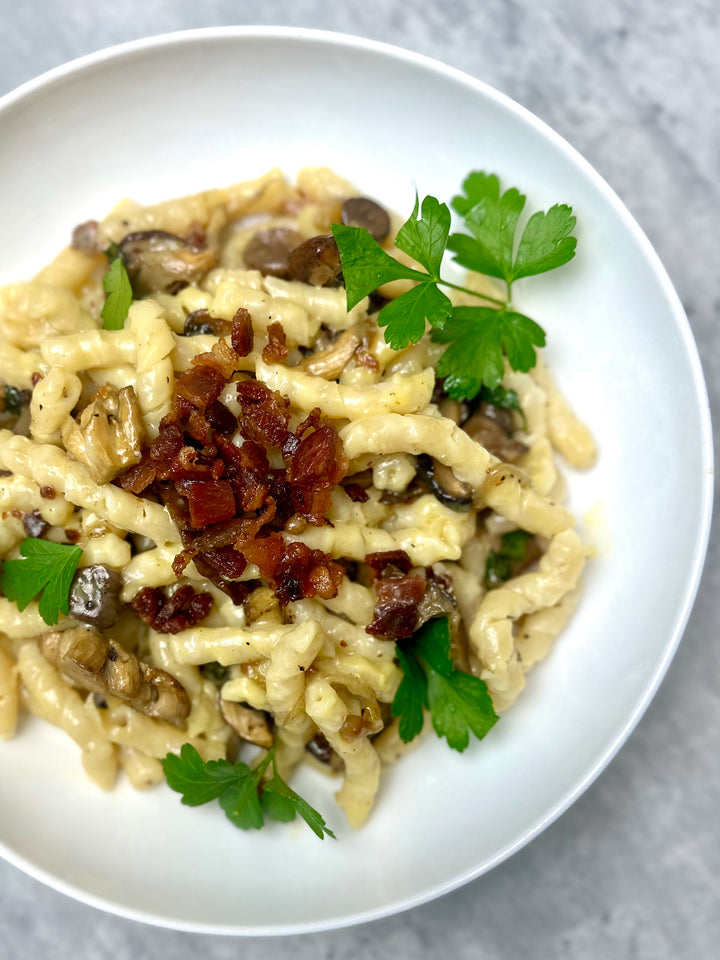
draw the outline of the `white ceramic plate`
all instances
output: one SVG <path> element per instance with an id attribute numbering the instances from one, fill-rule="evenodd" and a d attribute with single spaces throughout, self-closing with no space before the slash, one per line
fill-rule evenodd
<path id="1" fill-rule="evenodd" d="M 524 109 L 483 84 L 439 63 L 387 46 L 338 35 L 271 28 L 236 28 L 193 32 L 124 45 L 55 70 L 0 101 L 0 283 L 30 275 L 66 243 L 73 224 L 104 213 L 124 194 L 146 202 L 259 174 L 274 164 L 293 172 L 303 164 L 329 164 L 390 207 L 409 213 L 416 189 L 449 199 L 470 169 L 491 169 L 527 193 L 531 210 L 569 201 L 578 215 L 579 254 L 569 267 L 521 286 L 517 299 L 548 331 L 547 358 L 562 387 L 596 434 L 601 460 L 592 474 L 570 476 L 571 501 L 579 516 L 593 514 L 583 531 L 599 552 L 588 568 L 583 605 L 547 661 L 530 675 L 526 692 L 488 738 L 459 757 L 434 738 L 386 775 L 375 812 L 362 833 L 352 834 L 332 799 L 332 784 L 309 770 L 298 776 L 299 788 L 327 817 L 339 840 L 320 843 L 303 825 L 279 826 L 253 835 L 233 830 L 218 808 L 188 809 L 165 787 L 142 795 L 123 785 L 107 796 L 85 780 L 76 747 L 55 729 L 26 722 L 15 740 L 0 746 L 0 841 L 8 860 L 63 892 L 125 916 L 181 929 L 246 934 L 297 932 L 343 925 L 392 913 L 437 896 L 486 871 L 526 843 L 569 806 L 608 762 L 633 728 L 660 682 L 685 625 L 699 578 L 710 516 L 712 455 L 707 401 L 697 354 L 680 302 L 647 239 L 611 189 L 569 145 Z"/>

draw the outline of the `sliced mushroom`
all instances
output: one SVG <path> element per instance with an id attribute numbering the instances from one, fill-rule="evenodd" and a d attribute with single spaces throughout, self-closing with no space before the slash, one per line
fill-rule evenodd
<path id="1" fill-rule="evenodd" d="M 474 440 L 504 463 L 514 463 L 529 451 L 527 446 L 509 436 L 508 431 L 496 421 L 481 412 L 477 412 L 462 425 L 462 429 Z"/>
<path id="2" fill-rule="evenodd" d="M 243 257 L 245 264 L 249 269 L 258 270 L 263 274 L 287 279 L 290 275 L 289 260 L 290 251 L 302 243 L 302 236 L 293 230 L 288 228 L 277 227 L 258 231 L 251 239 L 243 251 Z"/>
<path id="3" fill-rule="evenodd" d="M 69 416 L 62 429 L 62 439 L 66 449 L 73 457 L 86 465 L 93 479 L 98 483 L 108 482 L 129 466 L 137 464 L 142 456 L 142 448 L 145 432 L 136 395 L 133 387 L 129 386 L 119 389 L 108 385 L 98 389 L 93 400 L 81 413 L 79 423 Z"/>
<path id="4" fill-rule="evenodd" d="M 288 260 L 290 279 L 317 286 L 335 286 L 341 274 L 341 265 L 339 253 L 334 237 L 330 235 L 322 235 L 311 238 L 302 243 L 290 252 Z"/>
<path id="5" fill-rule="evenodd" d="M 376 241 L 381 242 L 388 236 L 391 226 L 390 218 L 386 210 L 374 201 L 365 197 L 356 197 L 345 200 L 341 209 L 341 219 L 343 224 L 364 228 L 371 234 Z"/>
<path id="6" fill-rule="evenodd" d="M 229 322 L 219 318 L 211 317 L 207 308 L 201 308 L 194 311 L 187 316 L 185 320 L 183 333 L 187 336 L 202 335 L 228 336 L 231 332 L 232 326 Z"/>
<path id="7" fill-rule="evenodd" d="M 422 455 L 417 458 L 418 470 L 438 500 L 446 506 L 459 512 L 469 511 L 473 501 L 473 490 L 469 485 L 458 480 L 451 468 L 446 466 L 426 455 Z"/>
<path id="8" fill-rule="evenodd" d="M 129 703 L 132 707 L 149 716 L 176 722 L 186 718 L 190 711 L 190 700 L 183 686 L 167 672 L 142 662 L 114 640 L 108 640 L 93 628 L 84 626 L 62 632 L 55 631 L 39 637 L 40 649 L 47 660 L 59 669 L 65 678 L 72 684 L 90 692 L 103 695 L 110 694 Z"/>
<path id="9" fill-rule="evenodd" d="M 73 231 L 70 245 L 73 249 L 91 254 L 100 253 L 100 248 L 99 223 L 95 220 L 88 220 L 76 226 Z"/>
<path id="10" fill-rule="evenodd" d="M 428 579 L 424 594 L 417 608 L 417 615 L 416 630 L 429 620 L 440 617 L 450 617 L 456 613 L 457 602 L 453 594 L 435 579 Z"/>
<path id="11" fill-rule="evenodd" d="M 344 764 L 340 757 L 330 745 L 326 738 L 322 733 L 318 732 L 306 745 L 306 751 L 317 761 L 321 764 L 329 768 L 331 773 L 340 773 L 344 768 Z"/>
<path id="12" fill-rule="evenodd" d="M 515 423 L 513 410 L 483 401 L 478 408 L 478 413 L 497 424 L 503 430 L 511 436 L 515 428 Z"/>
<path id="13" fill-rule="evenodd" d="M 281 616 L 279 602 L 274 590 L 267 587 L 258 587 L 246 598 L 243 605 L 246 619 L 250 624 L 259 620 L 280 622 Z"/>
<path id="14" fill-rule="evenodd" d="M 304 358 L 297 368 L 313 375 L 322 377 L 327 380 L 336 380 L 340 375 L 362 341 L 356 331 L 351 328 L 342 333 L 329 348 L 319 351 Z"/>
<path id="15" fill-rule="evenodd" d="M 218 263 L 216 253 L 211 249 L 198 250 L 192 247 L 182 237 L 160 230 L 150 230 L 128 234 L 120 244 L 119 249 L 127 270 L 136 297 L 143 297 L 155 292 L 163 291 L 172 293 L 191 283 L 196 283 Z"/>
<path id="16" fill-rule="evenodd" d="M 123 585 L 122 577 L 118 571 L 105 564 L 93 564 L 79 570 L 74 577 L 70 591 L 69 602 L 69 614 L 76 620 L 96 627 L 101 630 L 110 627 L 118 618 L 122 606 L 120 595 Z"/>
<path id="17" fill-rule="evenodd" d="M 227 723 L 231 726 L 242 739 L 269 750 L 273 743 L 273 735 L 269 726 L 267 716 L 261 711 L 247 705 L 220 699 L 220 705 L 222 714 Z"/>

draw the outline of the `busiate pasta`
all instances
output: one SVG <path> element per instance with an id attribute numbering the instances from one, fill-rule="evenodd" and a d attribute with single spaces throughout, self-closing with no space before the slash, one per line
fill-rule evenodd
<path id="1" fill-rule="evenodd" d="M 276 169 L 253 181 L 148 207 L 124 201 L 103 221 L 79 226 L 71 245 L 34 279 L 0 289 L 0 378 L 21 405 L 13 415 L 6 402 L 0 432 L 0 555 L 15 560 L 27 535 L 83 548 L 71 612 L 51 627 L 42 620 L 35 600 L 24 610 L 0 596 L 0 738 L 13 737 L 21 708 L 63 729 L 78 744 L 88 776 L 108 790 L 121 769 L 140 790 L 162 779 L 161 758 L 190 742 L 204 759 L 236 756 L 239 742 L 279 743 L 277 758 L 285 775 L 305 759 L 343 778 L 336 798 L 355 828 L 365 822 L 374 802 L 383 767 L 407 751 L 389 710 L 400 681 L 392 603 L 384 628 L 377 584 L 421 582 L 412 627 L 439 613 L 451 619 L 456 666 L 485 680 L 497 711 L 509 708 L 572 614 L 586 553 L 563 501 L 556 452 L 574 467 L 590 467 L 595 455 L 593 440 L 562 397 L 542 359 L 528 374 L 507 369 L 503 385 L 517 393 L 523 414 L 494 406 L 457 403 L 444 394 L 433 367 L 443 348 L 426 338 L 398 353 L 387 346 L 375 320 L 379 304 L 368 298 L 348 312 L 337 269 L 326 241 L 354 187 L 326 168 L 311 168 L 291 183 Z M 124 329 L 102 329 L 103 283 L 109 245 L 118 244 L 133 283 L 134 297 Z M 486 565 L 503 534 L 524 530 L 533 547 L 499 584 L 487 581 Z M 304 474 L 297 462 L 313 440 L 325 443 Z M 382 243 L 390 249 L 397 224 L 388 218 Z M 390 298 L 409 285 L 401 281 L 380 293 Z M 311 472 L 322 457 L 331 480 Z"/>

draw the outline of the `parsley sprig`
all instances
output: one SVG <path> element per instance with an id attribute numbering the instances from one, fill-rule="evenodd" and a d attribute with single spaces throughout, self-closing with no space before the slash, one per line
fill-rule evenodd
<path id="1" fill-rule="evenodd" d="M 513 187 L 501 194 L 499 177 L 479 171 L 471 173 L 463 183 L 463 191 L 451 203 L 470 233 L 451 233 L 451 209 L 431 195 L 416 203 L 411 215 L 397 234 L 396 246 L 415 260 L 423 269 L 410 268 L 392 257 L 362 228 L 335 224 L 331 228 L 339 249 L 346 286 L 348 311 L 379 286 L 399 278 L 415 281 L 415 286 L 383 307 L 378 315 L 378 325 L 385 327 L 385 339 L 396 351 L 418 341 L 424 334 L 426 321 L 431 324 L 433 340 L 448 345 L 437 366 L 438 376 L 445 378 L 445 391 L 457 400 L 474 398 L 484 386 L 491 390 L 499 386 L 504 370 L 504 356 L 514 370 L 527 371 L 536 364 L 536 348 L 545 345 L 545 332 L 534 320 L 512 308 L 512 285 L 517 280 L 557 268 L 574 257 L 576 239 L 571 234 L 576 222 L 569 205 L 556 205 L 532 215 L 517 242 L 516 236 L 526 197 Z M 453 251 L 455 261 L 470 270 L 506 281 L 506 299 L 480 294 L 449 281 L 440 274 L 445 251 Z M 440 287 L 461 290 L 495 306 L 454 306 Z"/>
<path id="2" fill-rule="evenodd" d="M 433 726 L 438 736 L 445 737 L 450 747 L 461 752 L 469 745 L 469 731 L 481 740 L 498 720 L 485 681 L 466 673 L 455 670 L 450 653 L 450 631 L 448 618 L 429 620 L 408 642 L 398 646 L 397 655 L 404 675 L 392 704 L 392 714 L 399 718 L 399 734 L 404 743 L 410 742 L 423 728 L 423 708 L 429 709 Z"/>
<path id="3" fill-rule="evenodd" d="M 5 596 L 16 603 L 21 612 L 40 594 L 39 613 L 47 625 L 56 625 L 61 615 L 67 616 L 69 612 L 69 597 L 72 581 L 83 552 L 79 546 L 60 544 L 35 538 L 26 538 L 19 547 L 24 560 L 5 560 L 0 571 L 0 588 Z"/>
<path id="4" fill-rule="evenodd" d="M 335 837 L 318 811 L 291 789 L 278 772 L 276 757 L 277 741 L 254 769 L 242 762 L 232 763 L 224 759 L 204 761 L 192 745 L 184 743 L 179 756 L 169 752 L 161 763 L 169 786 L 183 795 L 182 802 L 193 807 L 217 800 L 230 821 L 240 829 L 259 829 L 263 827 L 265 816 L 280 822 L 290 822 L 298 814 L 321 840 L 326 836 Z M 272 763 L 272 777 L 264 779 L 266 771 Z"/>
<path id="5" fill-rule="evenodd" d="M 103 321 L 103 330 L 118 330 L 123 329 L 133 298 L 132 286 L 123 260 L 117 245 L 113 243 L 106 252 L 109 263 L 109 268 L 103 278 L 103 289 L 107 295 L 101 313 Z"/>

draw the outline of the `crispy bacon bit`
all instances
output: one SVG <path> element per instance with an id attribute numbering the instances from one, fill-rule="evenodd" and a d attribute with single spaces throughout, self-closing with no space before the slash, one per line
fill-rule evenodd
<path id="1" fill-rule="evenodd" d="M 221 401 L 217 400 L 207 406 L 205 413 L 205 417 L 210 426 L 219 433 L 226 436 L 231 435 L 237 430 L 237 419 L 233 413 Z"/>
<path id="2" fill-rule="evenodd" d="M 236 505 L 232 487 L 228 481 L 216 480 L 198 480 L 187 482 L 183 487 L 187 497 L 190 514 L 191 525 L 197 529 L 202 528 L 234 518 L 236 511 Z"/>
<path id="3" fill-rule="evenodd" d="M 244 438 L 266 446 L 282 446 L 289 433 L 288 427 L 289 417 L 287 410 L 289 406 L 289 400 L 272 391 L 265 385 L 256 381 L 249 380 L 237 383 L 237 394 L 242 407 L 242 413 L 239 423 L 240 431 Z"/>
<path id="4" fill-rule="evenodd" d="M 369 554 L 365 557 L 365 562 L 373 571 L 377 577 L 384 577 L 387 567 L 391 566 L 399 569 L 402 573 L 407 574 L 413 566 L 407 552 L 400 550 L 393 550 L 373 553 Z"/>
<path id="5" fill-rule="evenodd" d="M 348 483 L 344 485 L 344 489 L 349 498 L 354 502 L 364 503 L 368 501 L 369 497 L 365 489 L 357 483 Z"/>
<path id="6" fill-rule="evenodd" d="M 168 599 L 161 588 L 145 587 L 138 592 L 131 602 L 131 607 L 140 620 L 157 632 L 174 634 L 196 625 L 210 613 L 213 601 L 212 594 L 205 592 L 197 593 L 189 584 L 178 588 Z"/>
<path id="7" fill-rule="evenodd" d="M 253 346 L 253 333 L 252 318 L 248 310 L 242 307 L 238 309 L 233 318 L 232 325 L 231 340 L 232 348 L 239 357 L 245 357 L 251 353 Z"/>
<path id="8" fill-rule="evenodd" d="M 237 367 L 238 356 L 225 339 L 221 337 L 213 346 L 209 352 L 197 355 L 191 361 L 194 367 L 209 367 L 216 370 L 227 381 L 232 377 Z"/>
<path id="9" fill-rule="evenodd" d="M 328 425 L 319 426 L 311 433 L 303 437 L 292 459 L 288 472 L 288 478 L 291 488 L 292 501 L 297 512 L 312 524 L 320 525 L 324 524 L 324 515 L 331 507 L 331 491 L 344 477 L 349 465 L 349 461 L 345 454 L 340 438 L 334 428 Z"/>
<path id="10" fill-rule="evenodd" d="M 286 343 L 286 338 L 284 330 L 280 322 L 273 322 L 269 324 L 267 332 L 269 340 L 267 345 L 263 348 L 262 357 L 265 362 L 270 364 L 284 362 L 288 357 L 289 352 Z"/>
<path id="11" fill-rule="evenodd" d="M 203 408 L 218 399 L 226 382 L 221 372 L 211 366 L 195 366 L 176 380 L 175 388 L 180 397 L 199 407 Z"/>
<path id="12" fill-rule="evenodd" d="M 50 485 L 40 486 L 40 494 L 42 498 L 47 499 L 55 499 L 57 492 L 53 486 Z"/>
<path id="13" fill-rule="evenodd" d="M 349 463 L 336 430 L 327 423 L 317 408 L 292 433 L 290 429 L 289 400 L 250 377 L 235 384 L 241 411 L 238 417 L 218 398 L 236 369 L 238 354 L 252 343 L 252 322 L 246 311 L 238 311 L 233 322 L 232 347 L 220 340 L 211 351 L 194 359 L 193 368 L 178 378 L 170 411 L 161 421 L 157 438 L 144 450 L 142 461 L 115 480 L 123 489 L 156 497 L 167 509 L 179 529 L 183 548 L 174 559 L 173 569 L 178 578 L 192 561 L 200 573 L 240 604 L 252 588 L 240 579 L 249 563 L 255 564 L 282 604 L 306 597 L 336 597 L 345 568 L 321 551 L 311 550 L 302 543 L 286 543 L 281 534 L 292 517 L 298 523 L 327 524 L 324 515 L 330 507 L 332 490 L 345 476 Z M 154 622 L 174 622 L 178 611 L 160 614 L 158 594 L 148 595 L 137 603 Z M 282 345 L 285 337 L 279 323 L 271 333 L 271 344 Z M 237 432 L 244 438 L 240 446 L 230 439 Z M 271 466 L 279 452 L 282 456 L 283 466 Z"/>
<path id="14" fill-rule="evenodd" d="M 222 578 L 230 580 L 237 580 L 247 567 L 247 559 L 231 545 L 200 554 L 200 559 L 218 571 Z"/>
<path id="15" fill-rule="evenodd" d="M 375 590 L 378 598 L 374 613 L 373 622 L 365 629 L 369 634 L 393 638 L 410 637 L 414 631 L 417 620 L 417 608 L 425 592 L 426 582 L 423 577 L 407 576 L 395 576 L 376 581 Z"/>

